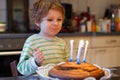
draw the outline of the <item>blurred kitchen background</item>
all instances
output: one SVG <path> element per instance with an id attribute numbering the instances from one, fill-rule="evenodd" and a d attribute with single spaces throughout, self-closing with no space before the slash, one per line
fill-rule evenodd
<path id="1" fill-rule="evenodd" d="M 59 0 L 59 1 L 64 7 L 66 12 L 65 16 L 65 20 L 63 24 L 62 29 L 58 35 L 66 41 L 69 47 L 69 41 L 73 39 L 75 40 L 74 47 L 74 55 L 73 57 L 75 58 L 77 53 L 78 47 L 78 43 L 81 39 L 90 41 L 89 42 L 89 44 L 87 56 L 87 61 L 91 63 L 100 65 L 102 67 L 109 67 L 120 66 L 120 16 L 120 0 Z M 14 60 L 19 60 L 19 58 L 24 42 L 28 36 L 38 32 L 34 27 L 29 16 L 29 10 L 32 4 L 35 0 L 0 0 L 0 77 L 7 76 L 11 76 L 10 63 Z"/>

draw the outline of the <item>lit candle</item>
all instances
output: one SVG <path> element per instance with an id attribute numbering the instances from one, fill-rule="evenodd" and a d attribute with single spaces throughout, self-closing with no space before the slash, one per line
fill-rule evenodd
<path id="1" fill-rule="evenodd" d="M 86 57 L 88 45 L 89 43 L 87 39 L 85 46 L 85 49 L 83 59 L 83 60 L 81 61 L 86 62 Z"/>
<path id="2" fill-rule="evenodd" d="M 82 40 L 80 40 L 79 43 L 78 53 L 76 58 L 77 64 L 80 64 L 80 57 L 82 52 L 83 44 L 84 46 L 84 41 Z"/>
<path id="3" fill-rule="evenodd" d="M 73 52 L 73 46 L 74 40 L 70 40 L 70 55 L 69 62 L 72 62 Z"/>

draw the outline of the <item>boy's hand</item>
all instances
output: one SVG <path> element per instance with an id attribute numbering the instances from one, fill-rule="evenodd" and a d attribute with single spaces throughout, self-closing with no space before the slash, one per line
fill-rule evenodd
<path id="1" fill-rule="evenodd" d="M 34 54 L 33 54 L 35 61 L 38 66 L 41 66 L 44 59 L 44 55 L 41 50 L 39 50 L 35 48 L 34 50 L 35 50 Z"/>

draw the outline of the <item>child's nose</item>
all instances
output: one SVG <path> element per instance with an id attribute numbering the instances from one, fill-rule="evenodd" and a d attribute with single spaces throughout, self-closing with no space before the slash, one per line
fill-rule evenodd
<path id="1" fill-rule="evenodd" d="M 55 20 L 53 23 L 55 24 L 53 25 L 58 25 L 58 21 Z"/>

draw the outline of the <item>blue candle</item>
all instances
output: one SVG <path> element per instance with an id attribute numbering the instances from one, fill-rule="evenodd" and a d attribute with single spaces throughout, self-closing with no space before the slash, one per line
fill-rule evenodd
<path id="1" fill-rule="evenodd" d="M 72 62 L 73 52 L 73 46 L 74 40 L 70 40 L 70 55 L 69 62 Z"/>
<path id="2" fill-rule="evenodd" d="M 78 52 L 76 60 L 77 64 L 80 64 L 80 58 L 82 51 L 82 47 L 84 46 L 84 42 L 85 41 L 81 40 L 80 39 L 79 44 Z"/>
<path id="3" fill-rule="evenodd" d="M 87 41 L 86 41 L 84 54 L 83 59 L 83 60 L 81 61 L 86 62 L 86 60 L 87 50 L 89 42 Z"/>

